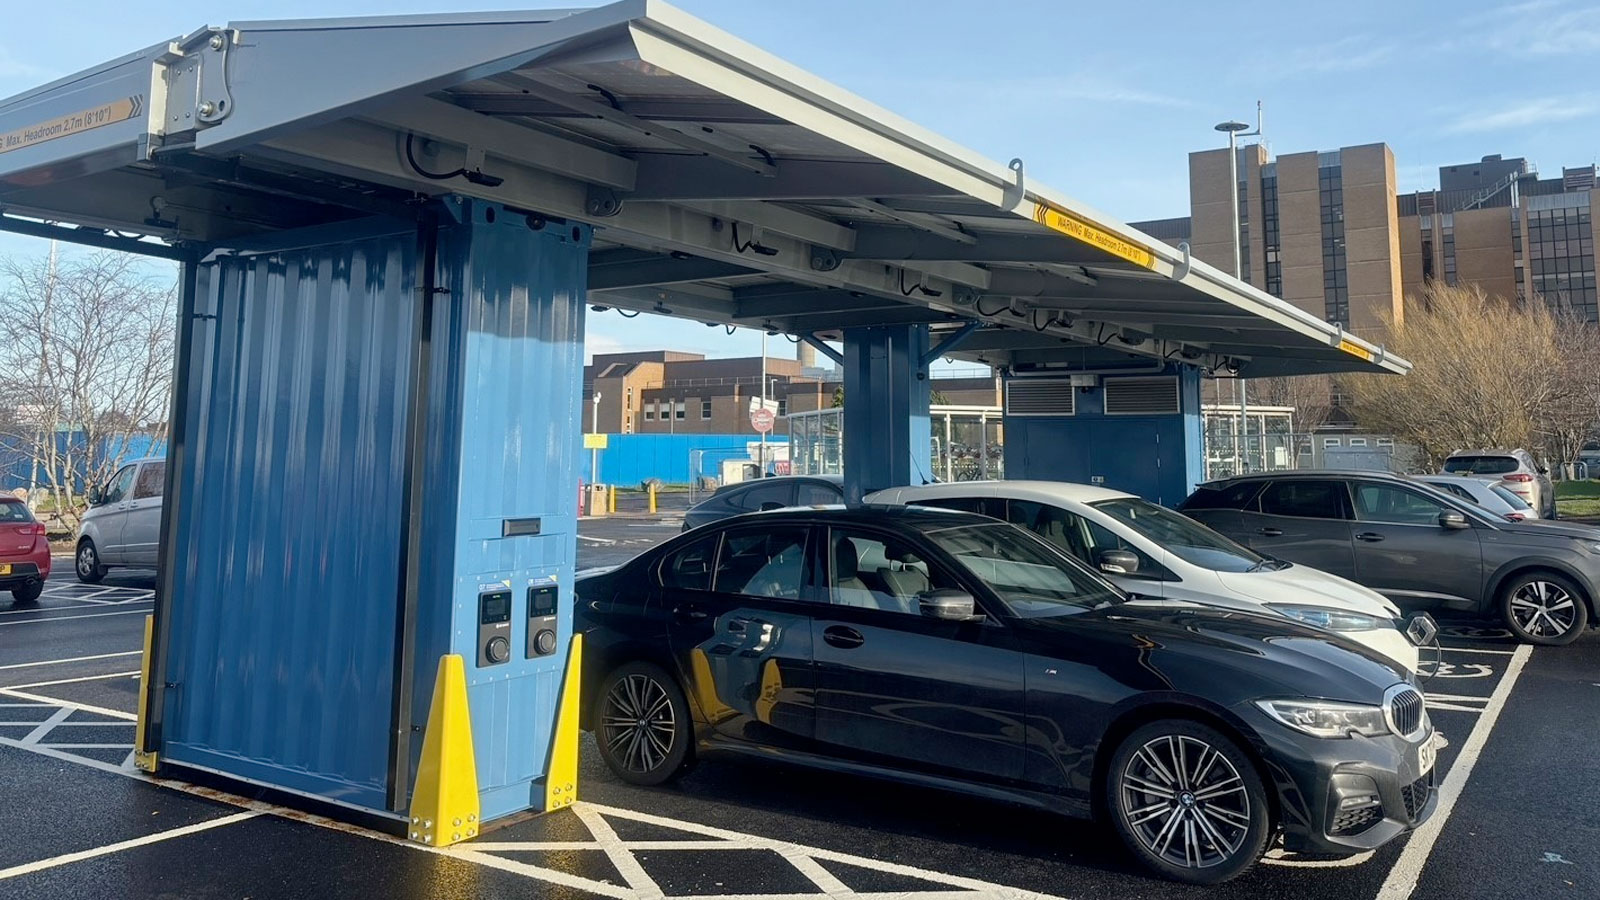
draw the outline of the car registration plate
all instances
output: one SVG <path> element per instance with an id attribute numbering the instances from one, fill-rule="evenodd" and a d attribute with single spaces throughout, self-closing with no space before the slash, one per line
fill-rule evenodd
<path id="1" fill-rule="evenodd" d="M 8 575 L 12 574 L 12 564 L 0 564 L 0 575 Z"/>
<path id="2" fill-rule="evenodd" d="M 1437 749 L 1434 736 L 1430 734 L 1428 738 L 1418 747 L 1418 767 L 1419 777 L 1425 776 L 1434 769 L 1436 761 Z"/>

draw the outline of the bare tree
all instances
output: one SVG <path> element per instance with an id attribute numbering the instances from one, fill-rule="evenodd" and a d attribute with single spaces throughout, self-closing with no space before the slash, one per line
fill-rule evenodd
<path id="1" fill-rule="evenodd" d="M 1248 401 L 1253 405 L 1291 407 L 1295 409 L 1293 425 L 1296 432 L 1309 433 L 1327 423 L 1332 412 L 1332 379 L 1325 375 L 1302 375 L 1298 376 L 1283 376 L 1255 379 L 1248 382 Z"/>
<path id="2" fill-rule="evenodd" d="M 1562 308 L 1555 318 L 1554 339 L 1559 357 L 1559 366 L 1550 403 L 1537 425 L 1543 448 L 1553 460 L 1564 468 L 1565 477 L 1575 477 L 1574 464 L 1585 444 L 1596 437 L 1596 427 L 1600 422 L 1600 327 L 1587 321 L 1569 308 Z"/>
<path id="3" fill-rule="evenodd" d="M 0 401 L 9 411 L 0 421 L 0 435 L 27 454 L 40 485 L 52 494 L 58 511 L 76 509 L 78 484 L 101 484 L 123 463 L 137 435 L 164 440 L 171 386 L 175 292 L 171 285 L 159 285 L 137 258 L 106 251 L 67 258 L 57 266 L 54 259 L 0 259 Z"/>
<path id="4" fill-rule="evenodd" d="M 1408 376 L 1368 375 L 1343 376 L 1339 381 L 1355 421 L 1372 430 L 1389 433 L 1418 447 L 1426 465 L 1436 465 L 1453 450 L 1480 446 L 1542 449 L 1551 412 L 1563 393 L 1563 363 L 1555 316 L 1543 302 L 1520 305 L 1513 300 L 1486 295 L 1479 287 L 1452 287 L 1433 281 L 1416 297 L 1407 297 L 1403 321 L 1389 323 L 1392 351 L 1414 363 Z"/>

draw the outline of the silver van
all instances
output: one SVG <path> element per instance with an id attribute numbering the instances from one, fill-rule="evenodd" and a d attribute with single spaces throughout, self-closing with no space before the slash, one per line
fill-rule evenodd
<path id="1" fill-rule="evenodd" d="M 158 555 L 165 473 L 165 458 L 144 458 L 127 463 L 102 487 L 91 487 L 88 493 L 90 507 L 84 515 L 76 548 L 75 568 L 78 579 L 86 583 L 98 583 L 112 566 L 155 568 Z"/>

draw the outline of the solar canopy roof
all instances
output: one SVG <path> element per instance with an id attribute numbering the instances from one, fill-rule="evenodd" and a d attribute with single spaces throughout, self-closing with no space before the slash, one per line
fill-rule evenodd
<path id="1" fill-rule="evenodd" d="M 71 225 L 76 239 L 155 252 L 250 248 L 285 230 L 379 216 L 411 217 L 425 198 L 457 194 L 493 200 L 529 214 L 597 225 L 589 277 L 592 304 L 827 338 L 855 326 L 927 322 L 938 333 L 966 330 L 955 356 L 1020 370 L 1057 366 L 1100 367 L 1169 358 L 1252 376 L 1337 371 L 1406 371 L 1410 364 L 1035 181 L 1036 164 L 992 162 L 660 2 L 627 0 L 587 10 L 236 23 L 205 28 L 0 102 L 0 200 L 6 228 L 44 235 L 50 222 Z"/>

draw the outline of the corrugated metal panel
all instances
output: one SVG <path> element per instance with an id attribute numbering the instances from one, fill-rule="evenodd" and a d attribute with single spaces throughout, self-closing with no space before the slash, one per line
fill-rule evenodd
<path id="1" fill-rule="evenodd" d="M 172 606 L 164 758 L 380 808 L 385 784 L 401 527 L 400 516 L 416 243 L 411 230 L 337 245 L 254 256 L 224 256 L 202 269 L 202 308 L 212 317 L 197 320 L 189 406 L 194 437 L 178 531 L 179 560 Z"/>
<path id="2" fill-rule="evenodd" d="M 1039 378 L 1019 378 L 1006 381 L 1006 401 L 1005 414 L 1009 416 L 1070 416 L 1076 413 L 1076 390 L 1069 379 Z"/>
<path id="3" fill-rule="evenodd" d="M 583 326 L 589 228 L 552 224 L 537 232 L 496 206 L 467 205 L 471 223 L 445 229 L 440 242 L 440 286 L 447 290 L 433 334 L 435 419 L 428 465 L 430 492 L 423 502 L 425 546 L 455 551 L 429 554 L 422 573 L 427 608 L 420 609 L 412 713 L 417 724 L 425 722 L 438 657 L 457 652 L 467 660 L 468 694 L 484 820 L 529 808 L 530 782 L 543 776 L 571 625 L 571 586 L 576 553 L 577 430 L 582 404 Z M 476 666 L 478 597 L 482 586 L 504 583 L 512 586 L 511 661 L 484 669 Z M 549 656 L 526 659 L 527 588 L 531 580 L 553 578 L 561 589 L 557 651 Z M 503 537 L 504 518 L 539 518 L 540 534 Z M 419 754 L 421 733 L 414 734 L 412 753 Z"/>
<path id="4" fill-rule="evenodd" d="M 1106 415 L 1141 415 L 1174 414 L 1180 412 L 1179 384 L 1177 376 L 1154 376 L 1146 377 L 1104 378 L 1104 410 Z"/>

